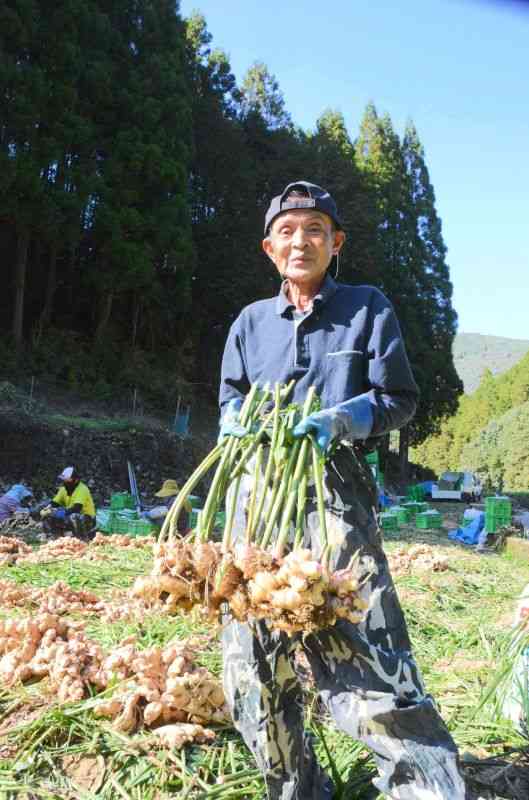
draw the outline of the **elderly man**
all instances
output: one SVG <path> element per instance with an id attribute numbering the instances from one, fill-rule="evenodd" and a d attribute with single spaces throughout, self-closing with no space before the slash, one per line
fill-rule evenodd
<path id="1" fill-rule="evenodd" d="M 309 387 L 315 385 L 323 409 L 298 425 L 295 435 L 313 434 L 322 450 L 337 444 L 325 471 L 326 511 L 334 545 L 333 567 L 346 567 L 353 553 L 375 568 L 370 579 L 369 608 L 366 621 L 358 626 L 341 619 L 334 627 L 297 639 L 273 632 L 261 623 L 250 626 L 231 621 L 224 630 L 224 685 L 235 723 L 265 776 L 268 796 L 274 800 L 303 800 L 333 797 L 333 784 L 317 763 L 309 736 L 304 732 L 302 694 L 293 665 L 294 649 L 301 647 L 310 663 L 316 685 L 337 726 L 372 749 L 380 772 L 374 784 L 385 796 L 399 800 L 463 800 L 466 791 L 458 769 L 456 747 L 424 686 L 412 654 L 407 629 L 383 551 L 376 518 L 376 487 L 358 444 L 403 426 L 415 412 L 418 390 L 412 376 L 396 316 L 389 301 L 375 287 L 340 285 L 326 272 L 334 256 L 338 255 L 346 239 L 335 203 L 327 191 L 306 181 L 289 184 L 281 195 L 273 198 L 266 214 L 263 248 L 283 279 L 278 297 L 246 306 L 232 326 L 224 351 L 220 392 L 221 435 L 241 433 L 236 414 L 252 383 L 287 383 L 295 378 L 293 400 L 302 402 Z M 306 542 L 317 553 L 321 551 L 316 515 L 308 511 L 306 519 Z M 237 532 L 244 530 L 244 501 L 238 510 Z"/>

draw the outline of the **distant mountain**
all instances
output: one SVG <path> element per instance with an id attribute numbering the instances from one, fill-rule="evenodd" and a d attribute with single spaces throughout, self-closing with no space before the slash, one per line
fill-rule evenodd
<path id="1" fill-rule="evenodd" d="M 518 362 L 529 349 L 529 340 L 512 339 L 508 338 L 469 333 L 458 333 L 454 341 L 453 350 L 455 368 L 465 387 L 465 393 L 471 394 L 479 385 L 483 372 L 486 368 L 490 369 L 493 375 L 501 374 Z"/>

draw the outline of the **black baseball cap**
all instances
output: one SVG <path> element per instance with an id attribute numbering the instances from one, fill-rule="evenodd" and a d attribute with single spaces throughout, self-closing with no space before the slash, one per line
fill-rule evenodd
<path id="1" fill-rule="evenodd" d="M 272 223 L 279 214 L 294 209 L 307 209 L 312 208 L 325 214 L 333 220 L 338 229 L 344 229 L 338 213 L 336 203 L 328 191 L 319 186 L 306 181 L 297 181 L 287 185 L 281 195 L 273 197 L 265 216 L 264 234 L 267 236 Z M 306 196 L 289 198 L 289 194 L 297 189 Z"/>

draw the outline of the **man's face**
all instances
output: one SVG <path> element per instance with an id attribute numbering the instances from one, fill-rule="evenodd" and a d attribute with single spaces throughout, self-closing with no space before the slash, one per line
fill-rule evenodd
<path id="1" fill-rule="evenodd" d="M 345 239 L 344 231 L 334 231 L 331 220 L 327 215 L 317 211 L 302 209 L 295 209 L 279 215 L 274 221 L 268 237 L 263 240 L 263 249 L 274 263 L 282 277 L 301 287 L 308 287 L 321 283 L 333 255 L 339 252 Z"/>

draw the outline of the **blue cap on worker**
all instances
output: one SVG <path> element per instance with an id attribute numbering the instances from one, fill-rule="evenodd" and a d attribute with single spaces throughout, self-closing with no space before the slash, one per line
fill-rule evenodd
<path id="1" fill-rule="evenodd" d="M 305 181 L 297 181 L 287 185 L 281 195 L 273 197 L 265 216 L 264 235 L 268 235 L 271 224 L 278 215 L 287 211 L 295 209 L 313 209 L 324 213 L 332 219 L 338 229 L 342 230 L 343 226 L 334 200 L 327 190 L 315 184 Z M 296 197 L 289 196 L 296 191 Z"/>

